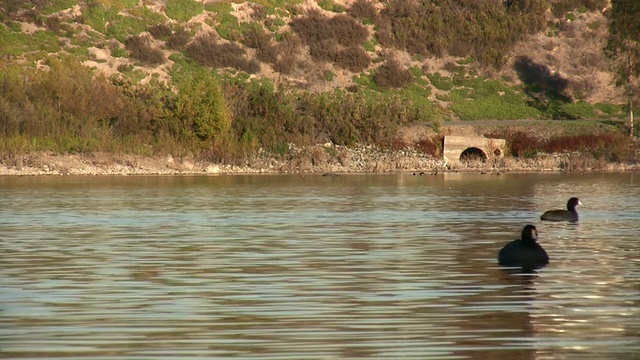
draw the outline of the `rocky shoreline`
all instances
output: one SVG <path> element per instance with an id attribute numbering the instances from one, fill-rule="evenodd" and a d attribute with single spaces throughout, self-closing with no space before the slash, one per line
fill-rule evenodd
<path id="1" fill-rule="evenodd" d="M 556 154 L 540 156 L 532 159 L 518 159 L 509 157 L 453 164 L 413 150 L 401 150 L 397 151 L 381 150 L 371 146 L 358 146 L 353 148 L 325 145 L 318 145 L 304 149 L 292 148 L 288 155 L 278 159 L 262 154 L 240 166 L 219 164 L 197 160 L 190 156 L 179 156 L 167 155 L 160 157 L 149 157 L 127 154 L 97 153 L 67 154 L 59 154 L 47 152 L 20 155 L 4 156 L 0 162 L 0 176 L 73 175 L 222 175 L 245 174 L 379 173 L 413 172 L 418 173 L 465 172 L 493 173 L 559 171 L 640 171 L 640 164 L 612 163 L 579 154 Z"/>

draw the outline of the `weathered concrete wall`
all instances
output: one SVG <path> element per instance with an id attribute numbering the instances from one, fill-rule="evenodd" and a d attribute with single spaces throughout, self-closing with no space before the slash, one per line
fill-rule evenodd
<path id="1" fill-rule="evenodd" d="M 443 153 L 444 160 L 451 164 L 460 162 L 460 158 L 465 150 L 472 151 L 481 152 L 484 159 L 489 159 L 500 158 L 504 155 L 506 144 L 506 140 L 481 137 L 451 136 L 444 136 Z"/>

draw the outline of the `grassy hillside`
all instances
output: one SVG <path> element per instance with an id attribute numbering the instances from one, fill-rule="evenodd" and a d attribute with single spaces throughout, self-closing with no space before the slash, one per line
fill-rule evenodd
<path id="1" fill-rule="evenodd" d="M 123 151 L 147 154 L 192 152 L 218 161 L 235 162 L 262 151 L 285 155 L 290 144 L 304 145 L 327 142 L 343 145 L 369 143 L 385 147 L 399 147 L 398 128 L 411 123 L 429 121 L 437 126 L 444 121 L 490 119 L 612 119 L 625 117 L 624 93 L 614 86 L 610 62 L 602 53 L 607 37 L 606 0 L 493 1 L 399 1 L 348 0 L 340 1 L 258 0 L 254 2 L 177 0 L 1 1 L 0 6 L 0 125 L 4 148 L 13 151 L 51 150 L 64 151 Z"/>

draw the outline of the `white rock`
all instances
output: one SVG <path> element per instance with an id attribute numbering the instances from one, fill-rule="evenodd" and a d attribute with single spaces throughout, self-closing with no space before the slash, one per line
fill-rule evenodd
<path id="1" fill-rule="evenodd" d="M 195 165 L 194 164 L 191 160 L 187 159 L 183 159 L 181 163 L 184 168 L 188 170 L 192 170 L 193 169 Z"/>

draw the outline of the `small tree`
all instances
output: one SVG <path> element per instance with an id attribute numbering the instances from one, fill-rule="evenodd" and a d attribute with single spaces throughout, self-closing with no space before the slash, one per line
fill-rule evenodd
<path id="1" fill-rule="evenodd" d="M 605 50 L 608 56 L 616 63 L 617 73 L 617 85 L 626 87 L 628 95 L 629 119 L 629 135 L 633 137 L 634 126 L 633 109 L 634 87 L 637 83 L 640 76 L 640 1 L 636 0 L 611 0 L 612 9 L 610 13 L 609 32 L 609 37 L 607 46 Z"/>
<path id="2" fill-rule="evenodd" d="M 227 105 L 222 89 L 218 81 L 210 75 L 205 75 L 195 78 L 189 79 L 180 84 L 178 98 L 176 104 L 176 114 L 184 126 L 183 130 L 187 137 L 194 135 L 199 139 L 205 141 L 210 141 L 214 144 L 220 144 L 229 138 L 233 116 L 231 111 Z"/>

